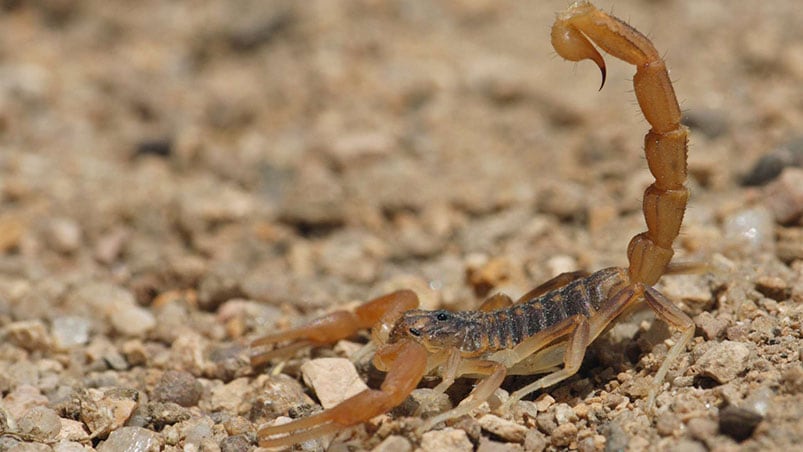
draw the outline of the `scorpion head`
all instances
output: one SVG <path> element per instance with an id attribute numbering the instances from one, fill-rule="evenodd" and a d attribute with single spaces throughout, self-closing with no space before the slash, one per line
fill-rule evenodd
<path id="1" fill-rule="evenodd" d="M 421 344 L 431 352 L 452 347 L 460 348 L 466 335 L 466 330 L 469 323 L 458 314 L 443 310 L 432 311 L 418 310 L 412 310 L 405 313 L 395 324 L 390 333 L 389 342 L 395 342 L 403 338 L 409 338 Z"/>

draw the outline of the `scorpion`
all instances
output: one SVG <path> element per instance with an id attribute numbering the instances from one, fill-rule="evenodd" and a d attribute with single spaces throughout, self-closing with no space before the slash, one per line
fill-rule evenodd
<path id="1" fill-rule="evenodd" d="M 434 389 L 443 393 L 460 376 L 480 379 L 469 395 L 452 409 L 426 419 L 422 429 L 430 429 L 444 421 L 467 414 L 489 398 L 498 389 L 507 375 L 544 375 L 512 393 L 502 405 L 502 410 L 536 390 L 558 383 L 578 372 L 588 345 L 609 328 L 616 319 L 646 303 L 660 319 L 681 333 L 668 352 L 654 377 L 647 399 L 647 409 L 652 412 L 656 393 L 670 367 L 694 335 L 694 321 L 653 287 L 664 274 L 683 271 L 683 265 L 670 263 L 674 253 L 672 245 L 679 232 L 689 196 L 685 183 L 687 176 L 687 128 L 681 124 L 681 113 L 665 62 L 650 40 L 633 27 L 587 2 L 577 2 L 558 15 L 551 31 L 551 42 L 558 55 L 570 61 L 592 60 L 600 69 L 603 88 L 606 77 L 605 61 L 595 45 L 609 54 L 635 66 L 634 89 L 639 106 L 651 127 L 643 140 L 648 166 L 655 180 L 644 192 L 643 211 L 648 230 L 633 237 L 627 248 L 628 268 L 608 267 L 589 275 L 581 271 L 562 273 L 515 300 L 499 293 L 485 300 L 476 311 L 454 312 L 443 310 L 428 311 L 418 309 L 418 297 L 412 290 L 401 290 L 371 300 L 350 311 L 336 311 L 297 328 L 262 337 L 252 342 L 252 348 L 285 342 L 290 344 L 268 351 L 255 351 L 250 359 L 254 368 L 273 358 L 305 347 L 326 345 L 351 336 L 359 330 L 371 328 L 371 341 L 376 345 L 373 366 L 387 373 L 379 389 L 366 389 L 327 410 L 283 424 L 263 427 L 257 432 L 260 447 L 287 446 L 334 433 L 350 426 L 360 424 L 401 404 L 427 374 L 437 373 L 442 379 Z"/>

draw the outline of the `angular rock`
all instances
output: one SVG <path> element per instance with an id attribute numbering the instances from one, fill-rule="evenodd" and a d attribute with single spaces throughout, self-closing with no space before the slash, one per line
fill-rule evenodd
<path id="1" fill-rule="evenodd" d="M 746 370 L 750 353 L 750 349 L 745 344 L 726 340 L 713 346 L 700 357 L 694 365 L 699 375 L 710 377 L 721 384 L 729 382 Z"/>
<path id="2" fill-rule="evenodd" d="M 97 452 L 116 452 L 120 451 L 133 452 L 158 452 L 162 450 L 163 445 L 163 441 L 158 433 L 139 427 L 122 427 L 111 432 L 106 440 L 97 447 Z"/>
<path id="3" fill-rule="evenodd" d="M 301 367 L 303 378 L 308 387 L 314 390 L 322 406 L 327 409 L 368 388 L 357 373 L 353 363 L 349 360 L 344 358 L 319 358 L 304 363 Z"/>
<path id="4" fill-rule="evenodd" d="M 446 428 L 442 430 L 436 430 L 427 432 L 422 435 L 421 444 L 421 452 L 466 452 L 473 451 L 473 446 L 465 431 L 452 428 Z"/>
<path id="5" fill-rule="evenodd" d="M 487 414 L 478 419 L 482 429 L 499 437 L 507 441 L 519 443 L 523 442 L 526 436 L 528 429 L 524 426 L 497 416 L 492 414 Z"/>

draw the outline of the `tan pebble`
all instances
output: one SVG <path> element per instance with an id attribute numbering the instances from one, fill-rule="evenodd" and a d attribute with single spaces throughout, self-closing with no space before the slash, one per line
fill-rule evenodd
<path id="1" fill-rule="evenodd" d="M 550 273 L 555 276 L 564 273 L 575 271 L 579 268 L 578 264 L 575 258 L 567 255 L 557 255 L 549 258 L 547 261 L 546 265 Z"/>
<path id="2" fill-rule="evenodd" d="M 53 445 L 52 448 L 53 452 L 89 452 L 91 449 L 88 448 L 88 446 L 84 446 L 81 442 L 74 441 L 70 441 L 62 440 Z"/>
<path id="3" fill-rule="evenodd" d="M 465 431 L 452 428 L 444 428 L 446 429 L 427 432 L 422 435 L 420 452 L 466 452 L 473 451 L 474 448 Z"/>
<path id="4" fill-rule="evenodd" d="M 478 419 L 478 421 L 482 429 L 499 437 L 507 441 L 520 443 L 524 441 L 528 429 L 525 427 L 514 422 L 504 419 L 492 414 L 487 414 Z"/>
<path id="5" fill-rule="evenodd" d="M 516 452 L 524 450 L 520 444 L 514 443 L 510 443 L 495 441 L 483 437 L 479 439 L 479 444 L 475 452 Z"/>
<path id="6" fill-rule="evenodd" d="M 89 435 L 85 428 L 83 423 L 72 419 L 60 418 L 61 427 L 59 432 L 55 439 L 58 441 L 69 441 L 84 442 L 89 440 Z"/>
<path id="7" fill-rule="evenodd" d="M 405 438 L 401 436 L 393 435 L 386 438 L 378 445 L 371 452 L 408 452 L 412 451 L 412 446 L 409 441 Z"/>
<path id="8" fill-rule="evenodd" d="M 555 403 L 555 399 L 547 393 L 544 393 L 538 397 L 534 402 L 539 412 L 546 411 L 551 405 Z"/>
<path id="9" fill-rule="evenodd" d="M 646 451 L 650 450 L 650 443 L 648 439 L 640 436 L 636 436 L 631 438 L 627 446 L 629 451 Z"/>
<path id="10" fill-rule="evenodd" d="M 565 447 L 570 445 L 576 438 L 578 431 L 577 427 L 571 423 L 565 423 L 567 424 L 560 425 L 551 432 L 550 439 L 552 445 L 558 447 Z"/>
<path id="11" fill-rule="evenodd" d="M 803 169 L 790 167 L 785 169 L 781 174 L 781 176 L 766 187 L 764 192 L 766 203 L 769 207 L 778 223 L 783 224 L 790 224 L 797 223 L 803 216 Z"/>
<path id="12" fill-rule="evenodd" d="M 774 276 L 761 276 L 755 281 L 756 290 L 768 297 L 777 301 L 783 301 L 787 299 L 791 296 L 791 287 L 781 278 Z"/>
<path id="13" fill-rule="evenodd" d="M 224 385 L 213 388 L 210 400 L 212 411 L 224 411 L 231 414 L 239 414 L 240 405 L 245 401 L 252 390 L 248 378 L 243 377 L 234 380 Z"/>
<path id="14" fill-rule="evenodd" d="M 29 351 L 46 351 L 51 347 L 52 341 L 45 325 L 41 320 L 26 320 L 8 324 L 0 331 L 0 335 L 4 336 L 6 341 L 14 345 Z"/>
<path id="15" fill-rule="evenodd" d="M 705 418 L 693 418 L 688 421 L 686 425 L 689 433 L 692 437 L 701 441 L 705 441 L 715 436 L 718 429 L 717 423 L 711 419 Z"/>
<path id="16" fill-rule="evenodd" d="M 559 425 L 564 424 L 568 422 L 574 422 L 578 420 L 578 418 L 574 411 L 568 404 L 564 403 L 560 403 L 555 406 L 555 417 L 556 421 Z"/>
<path id="17" fill-rule="evenodd" d="M 528 451 L 539 452 L 545 450 L 549 443 L 546 436 L 542 433 L 536 429 L 532 429 L 527 432 L 524 443 L 524 449 Z"/>
<path id="18" fill-rule="evenodd" d="M 162 450 L 165 440 L 160 434 L 144 428 L 127 426 L 115 430 L 111 432 L 106 440 L 97 447 L 97 452 L 110 452 L 134 450 L 141 451 L 154 452 Z"/>
<path id="19" fill-rule="evenodd" d="M 709 340 L 719 338 L 724 332 L 728 325 L 728 321 L 714 317 L 711 313 L 704 311 L 694 318 L 695 325 L 702 330 L 705 337 Z"/>
<path id="20" fill-rule="evenodd" d="M 153 314 L 148 310 L 133 303 L 123 303 L 114 307 L 110 315 L 111 322 L 116 331 L 127 336 L 141 336 L 156 326 L 156 320 Z"/>
<path id="21" fill-rule="evenodd" d="M 584 403 L 578 403 L 577 405 L 573 407 L 574 412 L 576 416 L 582 419 L 587 419 L 590 408 L 589 406 Z"/>
<path id="22" fill-rule="evenodd" d="M 22 384 L 8 394 L 2 401 L 9 415 L 13 418 L 19 418 L 28 410 L 36 406 L 48 405 L 49 401 L 46 397 L 42 395 L 38 388 L 26 384 Z"/>
<path id="23" fill-rule="evenodd" d="M 82 236 L 81 226 L 74 220 L 67 218 L 53 218 L 47 226 L 45 237 L 49 246 L 57 252 L 64 254 L 69 254 L 75 252 L 81 246 Z"/>
<path id="24" fill-rule="evenodd" d="M 314 390 L 323 407 L 328 409 L 338 404 L 344 400 L 368 388 L 358 374 L 354 365 L 350 360 L 343 358 L 320 358 L 306 362 L 300 367 L 305 383 Z"/>
<path id="25" fill-rule="evenodd" d="M 18 247 L 20 242 L 26 231 L 26 227 L 22 219 L 12 215 L 0 215 L 0 252 L 5 252 L 11 249 Z"/>
<path id="26" fill-rule="evenodd" d="M 42 406 L 36 406 L 27 411 L 21 416 L 17 422 L 17 428 L 20 433 L 38 441 L 46 442 L 55 438 L 59 433 L 61 428 L 61 424 L 59 416 L 53 409 Z"/>
<path id="27" fill-rule="evenodd" d="M 80 419 L 88 428 L 92 435 L 97 436 L 106 434 L 123 426 L 131 416 L 138 405 L 136 398 L 136 393 L 124 394 L 112 394 L 107 396 L 104 392 L 96 389 L 89 389 L 82 398 L 81 403 L 82 409 L 80 415 Z"/>
<path id="28" fill-rule="evenodd" d="M 726 383 L 732 380 L 746 369 L 750 353 L 750 349 L 743 343 L 726 340 L 713 346 L 699 358 L 693 367 L 701 375 L 707 376 L 720 383 Z"/>

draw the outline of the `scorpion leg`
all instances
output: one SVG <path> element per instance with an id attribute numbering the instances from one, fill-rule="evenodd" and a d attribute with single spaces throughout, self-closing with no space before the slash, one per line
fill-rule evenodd
<path id="1" fill-rule="evenodd" d="M 550 373 L 530 384 L 511 393 L 509 398 L 500 409 L 504 411 L 508 410 L 512 405 L 523 397 L 538 389 L 552 385 L 561 381 L 576 373 L 579 369 L 589 342 L 589 324 L 587 319 L 582 314 L 571 318 L 572 322 L 562 328 L 564 330 L 559 332 L 559 337 L 568 336 L 568 340 L 565 346 L 565 352 L 563 358 L 563 368 Z"/>
<path id="2" fill-rule="evenodd" d="M 380 390 L 367 389 L 344 401 L 330 409 L 309 417 L 292 421 L 286 424 L 264 427 L 258 431 L 259 447 L 272 447 L 289 446 L 310 439 L 337 432 L 346 427 L 362 423 L 399 405 L 416 387 L 425 373 L 427 364 L 427 351 L 419 344 L 410 340 L 404 340 L 399 342 L 381 347 L 375 356 L 375 365 L 382 370 L 388 371 Z M 276 438 L 271 437 L 285 433 L 290 434 Z"/>
<path id="3" fill-rule="evenodd" d="M 460 362 L 459 366 L 458 375 L 472 374 L 479 375 L 487 375 L 461 403 L 453 409 L 429 418 L 422 426 L 419 431 L 425 431 L 429 430 L 438 424 L 447 420 L 456 418 L 465 414 L 476 408 L 489 398 L 501 385 L 506 375 L 506 369 L 504 365 L 496 361 L 484 360 L 477 360 L 465 359 Z"/>
<path id="4" fill-rule="evenodd" d="M 680 339 L 672 346 L 659 369 L 654 376 L 653 383 L 648 394 L 647 403 L 647 409 L 652 411 L 656 394 L 669 368 L 693 337 L 695 329 L 695 325 L 691 318 L 682 311 L 663 295 L 652 287 L 646 287 L 644 294 L 645 299 L 648 304 L 655 312 L 657 317 L 681 331 Z"/>
<path id="5" fill-rule="evenodd" d="M 511 358 L 519 360 L 507 364 L 510 366 L 526 358 L 528 353 L 536 353 L 535 360 L 527 364 L 536 373 L 542 369 L 552 367 L 554 358 L 553 347 L 559 350 L 564 346 L 563 367 L 512 393 L 504 408 L 508 408 L 517 401 L 536 390 L 553 385 L 575 374 L 581 365 L 588 344 L 601 334 L 612 320 L 616 318 L 642 296 L 642 291 L 633 286 L 628 286 L 621 290 L 593 316 L 589 320 L 581 315 L 575 316 L 557 325 L 529 339 L 518 346 L 512 351 L 516 354 Z M 548 344 L 568 335 L 568 340 L 565 345 L 559 343 L 542 350 L 544 343 Z M 543 362 L 538 362 L 539 358 L 543 358 Z M 545 338 L 540 337 L 543 333 Z"/>
<path id="6" fill-rule="evenodd" d="M 288 341 L 295 341 L 288 345 L 269 351 L 259 351 L 251 355 L 251 365 L 256 367 L 265 363 L 275 357 L 289 355 L 304 347 L 329 344 L 351 336 L 361 329 L 366 329 L 380 323 L 380 328 L 388 328 L 404 312 L 418 306 L 418 299 L 416 294 L 409 290 L 400 290 L 375 299 L 358 306 L 353 312 L 341 310 L 333 312 L 317 319 L 305 325 L 282 332 L 264 336 L 252 342 L 251 347 L 258 347 Z"/>

